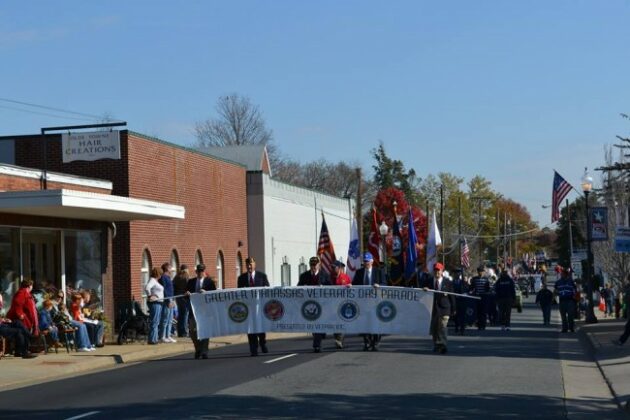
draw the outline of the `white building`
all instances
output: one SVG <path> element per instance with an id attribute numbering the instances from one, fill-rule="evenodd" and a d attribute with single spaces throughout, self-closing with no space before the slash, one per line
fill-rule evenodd
<path id="1" fill-rule="evenodd" d="M 308 259 L 316 254 L 322 222 L 322 214 L 324 215 L 337 258 L 345 262 L 349 246 L 352 211 L 350 199 L 344 199 L 287 184 L 271 179 L 269 175 L 261 171 L 249 171 L 247 175 L 247 206 L 249 254 L 256 259 L 258 269 L 267 273 L 271 286 L 293 285 L 297 284 L 300 273 L 308 268 Z"/>

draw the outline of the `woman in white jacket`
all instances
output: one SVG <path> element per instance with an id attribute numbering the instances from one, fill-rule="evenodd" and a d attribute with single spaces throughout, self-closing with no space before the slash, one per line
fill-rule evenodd
<path id="1" fill-rule="evenodd" d="M 158 330 L 162 309 L 162 301 L 164 297 L 164 287 L 157 281 L 160 276 L 158 269 L 154 267 L 151 271 L 151 276 L 145 288 L 145 290 L 148 300 L 150 323 L 150 330 L 148 338 L 148 344 L 158 344 Z"/>

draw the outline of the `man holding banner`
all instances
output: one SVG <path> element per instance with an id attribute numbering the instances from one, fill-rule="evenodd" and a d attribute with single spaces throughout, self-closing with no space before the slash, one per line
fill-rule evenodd
<path id="1" fill-rule="evenodd" d="M 437 291 L 441 291 L 450 293 L 454 293 L 453 282 L 442 275 L 444 268 L 442 263 L 436 262 L 433 267 L 434 271 L 434 275 L 428 278 L 422 286 L 426 290 L 435 290 L 434 294 L 433 309 L 430 330 L 433 340 L 434 346 L 433 351 L 442 354 L 447 354 L 447 326 L 450 316 L 455 314 L 455 297 L 451 294 L 438 293 Z"/>
<path id="2" fill-rule="evenodd" d="M 376 287 L 384 286 L 387 284 L 385 276 L 383 272 L 380 268 L 374 268 L 373 263 L 374 259 L 370 252 L 365 252 L 363 258 L 363 267 L 356 271 L 352 284 L 353 285 L 369 285 Z M 373 350 L 371 351 L 378 351 L 378 345 L 382 336 L 375 334 L 363 334 L 364 346 L 363 351 Z"/>
<path id="3" fill-rule="evenodd" d="M 310 258 L 309 263 L 310 269 L 299 276 L 298 286 L 328 286 L 332 285 L 330 277 L 326 271 L 320 269 L 320 259 L 316 256 Z M 321 343 L 326 334 L 324 333 L 313 333 L 313 349 L 315 353 L 319 353 L 321 350 Z"/>
<path id="4" fill-rule="evenodd" d="M 260 271 L 256 271 L 256 263 L 253 257 L 250 256 L 245 260 L 247 271 L 238 277 L 237 282 L 237 288 L 258 287 L 269 287 L 270 285 L 266 274 Z M 258 333 L 256 334 L 247 334 L 251 356 L 257 356 L 259 346 L 263 353 L 268 353 L 268 349 L 266 345 L 266 333 Z"/>
<path id="5" fill-rule="evenodd" d="M 189 296 L 194 293 L 202 293 L 205 291 L 209 291 L 216 290 L 216 285 L 214 281 L 211 277 L 205 275 L 206 268 L 204 264 L 199 264 L 196 268 L 196 277 L 188 280 L 186 294 Z M 206 359 L 208 358 L 209 343 L 209 338 L 199 339 L 198 336 L 196 316 L 193 310 L 193 316 L 189 316 L 189 330 L 195 349 L 194 357 L 197 359 L 201 358 Z"/>

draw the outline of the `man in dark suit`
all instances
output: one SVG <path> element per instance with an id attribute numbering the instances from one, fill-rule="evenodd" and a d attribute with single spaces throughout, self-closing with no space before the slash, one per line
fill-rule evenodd
<path id="1" fill-rule="evenodd" d="M 269 287 L 270 285 L 267 276 L 264 272 L 256 271 L 256 263 L 254 257 L 249 257 L 245 260 L 246 264 L 247 272 L 239 276 L 237 282 L 237 288 L 258 287 Z M 251 356 L 257 356 L 259 345 L 262 353 L 268 353 L 268 349 L 266 345 L 266 333 L 259 333 L 257 334 L 248 334 L 248 339 Z"/>
<path id="2" fill-rule="evenodd" d="M 216 285 L 213 279 L 205 274 L 206 266 L 200 263 L 196 268 L 196 277 L 189 279 L 187 283 L 187 295 L 195 293 L 201 293 L 208 291 L 216 290 Z M 197 334 L 197 328 L 196 321 L 193 316 L 189 316 L 189 330 L 191 338 L 195 347 L 195 360 L 200 358 L 207 359 L 208 357 L 209 339 L 203 339 L 199 340 Z"/>
<path id="3" fill-rule="evenodd" d="M 310 269 L 299 276 L 298 286 L 328 286 L 332 285 L 329 274 L 325 271 L 321 270 L 319 257 L 310 257 L 309 263 Z M 313 348 L 315 353 L 319 353 L 321 350 L 321 343 L 326 334 L 318 333 L 313 333 Z"/>
<path id="4" fill-rule="evenodd" d="M 373 257 L 371 253 L 367 252 L 363 256 L 363 266 L 359 269 L 356 272 L 352 282 L 353 285 L 370 285 L 374 287 L 386 286 L 386 278 L 384 272 L 379 268 L 373 266 Z M 370 350 L 377 351 L 381 336 L 377 334 L 363 334 L 364 345 L 363 350 L 366 351 Z"/>
<path id="5" fill-rule="evenodd" d="M 434 344 L 434 351 L 443 354 L 447 354 L 447 326 L 450 316 L 455 314 L 456 305 L 454 296 L 449 294 L 439 293 L 437 291 L 441 291 L 453 293 L 454 289 L 453 282 L 449 279 L 443 276 L 444 265 L 439 262 L 434 264 L 434 268 L 433 276 L 429 276 L 420 286 L 426 290 L 436 290 L 434 293 L 433 309 L 430 329 Z"/>

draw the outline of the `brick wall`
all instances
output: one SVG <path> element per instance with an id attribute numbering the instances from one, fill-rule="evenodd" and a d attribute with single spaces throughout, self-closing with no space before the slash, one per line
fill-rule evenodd
<path id="1" fill-rule="evenodd" d="M 172 250 L 178 252 L 180 264 L 194 265 L 196 252 L 200 251 L 209 274 L 216 279 L 216 262 L 219 251 L 223 254 L 225 287 L 236 287 L 236 263 L 239 250 L 244 259 L 247 255 L 247 221 L 246 168 L 240 165 L 224 161 L 158 140 L 121 130 L 121 160 L 102 160 L 91 162 L 74 162 L 63 164 L 61 158 L 61 135 L 47 135 L 48 170 L 58 172 L 113 181 L 112 194 L 184 206 L 187 212 L 184 220 L 135 221 L 116 224 L 116 236 L 113 240 L 112 260 L 114 281 L 113 300 L 118 304 L 127 302 L 133 296 L 138 298 L 142 295 L 141 280 L 142 253 L 146 249 L 150 252 L 152 264 L 158 267 L 164 262 L 169 261 Z M 35 168 L 43 168 L 42 136 L 15 136 L 16 165 Z"/>
<path id="2" fill-rule="evenodd" d="M 2 174 L 0 174 L 0 191 L 22 191 L 41 190 L 41 180 L 32 178 Z M 54 190 L 55 189 L 66 189 L 78 191 L 92 192 L 104 194 L 109 194 L 111 190 L 107 189 L 80 185 L 69 183 L 52 182 L 48 181 L 48 189 Z"/>

